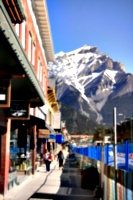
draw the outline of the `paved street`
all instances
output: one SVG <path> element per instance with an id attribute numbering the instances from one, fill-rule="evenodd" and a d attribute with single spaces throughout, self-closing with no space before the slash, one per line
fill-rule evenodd
<path id="1" fill-rule="evenodd" d="M 60 199 L 66 200 L 70 199 L 69 200 L 96 199 L 94 198 L 93 197 L 93 191 L 84 189 L 81 188 L 81 176 L 80 171 L 76 164 L 74 160 L 70 161 L 68 157 L 67 159 L 67 153 L 68 152 L 64 151 L 65 157 L 64 165 L 64 169 L 63 170 L 59 170 L 58 164 L 57 160 L 54 160 L 51 164 L 51 168 L 50 172 L 46 173 L 45 166 L 45 165 L 39 168 L 39 170 L 35 175 L 31 175 L 28 179 L 18 186 L 16 186 L 10 190 L 8 192 L 4 199 L 5 200 L 40 200 L 45 199 L 57 200 L 55 199 L 62 200 Z"/>

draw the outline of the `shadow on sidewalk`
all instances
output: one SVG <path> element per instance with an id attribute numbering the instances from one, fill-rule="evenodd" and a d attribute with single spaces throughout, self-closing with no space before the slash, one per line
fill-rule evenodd
<path id="1" fill-rule="evenodd" d="M 63 200 L 75 200 L 88 199 L 86 200 L 97 199 L 93 197 L 93 191 L 86 189 L 82 189 L 81 186 L 81 172 L 78 165 L 77 164 L 75 159 L 73 158 L 71 159 L 70 160 L 68 156 L 65 161 L 61 176 L 60 177 L 60 183 L 58 191 L 57 190 L 56 194 L 48 193 L 43 193 L 38 191 L 43 187 L 54 170 L 56 170 L 57 164 L 56 165 L 50 172 L 47 176 L 44 182 L 34 193 L 28 200 L 33 199 L 42 199 Z M 55 187 L 51 185 L 51 190 L 52 192 L 52 187 Z M 51 178 L 50 180 L 52 181 Z"/>

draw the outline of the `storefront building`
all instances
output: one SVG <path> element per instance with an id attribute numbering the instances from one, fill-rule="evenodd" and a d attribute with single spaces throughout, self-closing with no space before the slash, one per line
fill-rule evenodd
<path id="1" fill-rule="evenodd" d="M 117 125 L 117 142 L 126 142 L 124 141 L 129 140 L 129 142 L 133 142 L 133 117 L 129 118 L 127 118 L 123 121 L 122 121 L 118 124 Z"/>
<path id="2" fill-rule="evenodd" d="M 50 133 L 51 133 L 48 139 L 46 140 L 48 141 L 47 144 L 48 150 L 52 152 L 53 156 L 53 158 L 55 158 L 55 154 L 56 155 L 58 150 L 57 146 L 58 146 L 56 143 L 56 138 L 55 134 L 56 136 L 55 125 L 57 119 L 58 121 L 58 118 L 56 114 L 59 112 L 59 108 L 58 103 L 56 97 L 56 79 L 54 78 L 49 78 L 48 81 L 48 90 L 47 107 L 47 116 L 46 123 L 48 128 L 51 127 L 51 129 Z M 59 118 L 59 122 L 60 124 L 60 120 Z"/>
<path id="3" fill-rule="evenodd" d="M 39 130 L 49 130 L 46 125 L 45 121 L 47 117 L 43 106 L 48 102 L 48 77 L 47 62 L 54 62 L 54 54 L 50 28 L 46 4 L 45 0 L 17 0 L 13 1 L 7 0 L 8 1 L 2 0 L 0 3 L 0 193 L 5 194 L 9 188 L 18 182 L 19 178 L 19 174 L 27 175 L 31 173 L 35 173 L 37 159 L 42 163 L 41 155 L 42 155 L 46 147 L 46 138 L 39 138 L 38 135 Z"/>

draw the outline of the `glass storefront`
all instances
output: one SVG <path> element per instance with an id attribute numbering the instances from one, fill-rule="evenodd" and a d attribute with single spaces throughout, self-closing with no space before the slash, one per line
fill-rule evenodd
<path id="1" fill-rule="evenodd" d="M 36 161 L 37 167 L 38 167 L 42 166 L 43 162 L 43 138 L 38 138 L 38 134 L 36 134 Z"/>
<path id="2" fill-rule="evenodd" d="M 26 175 L 30 175 L 32 171 L 32 150 L 30 150 L 31 142 L 30 137 L 30 133 L 28 129 L 21 127 L 20 127 L 16 129 L 12 131 L 11 130 L 10 141 L 10 149 L 9 168 L 9 173 L 8 186 L 9 190 L 15 184 L 19 184 L 20 179 L 24 176 Z"/>

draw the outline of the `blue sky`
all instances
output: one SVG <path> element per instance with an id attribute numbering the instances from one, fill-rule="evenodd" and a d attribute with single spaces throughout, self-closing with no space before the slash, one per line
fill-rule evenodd
<path id="1" fill-rule="evenodd" d="M 76 49 L 81 47 L 86 44 L 93 46 L 97 46 L 100 52 L 106 53 L 111 58 L 115 61 L 121 62 L 125 67 L 127 73 L 133 73 L 133 0 L 46 0 L 47 4 L 50 24 L 53 42 L 54 50 L 55 55 L 61 51 L 68 52 Z"/>

